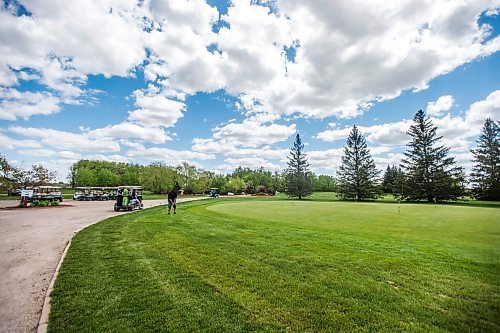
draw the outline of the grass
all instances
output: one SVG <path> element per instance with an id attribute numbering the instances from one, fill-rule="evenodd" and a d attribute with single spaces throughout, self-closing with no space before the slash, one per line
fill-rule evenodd
<path id="1" fill-rule="evenodd" d="M 52 292 L 52 308 L 48 331 L 181 332 L 328 332 L 383 331 L 440 332 L 445 331 L 495 332 L 500 330 L 500 240 L 499 209 L 472 207 L 307 201 L 303 202 L 256 198 L 209 200 L 179 205 L 179 215 L 167 216 L 163 206 L 108 219 L 85 229 L 75 236 Z"/>

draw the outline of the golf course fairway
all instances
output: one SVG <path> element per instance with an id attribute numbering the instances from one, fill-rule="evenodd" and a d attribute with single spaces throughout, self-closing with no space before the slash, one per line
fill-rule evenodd
<path id="1" fill-rule="evenodd" d="M 112 218 L 86 228 L 74 237 L 52 293 L 52 310 L 49 321 L 49 332 L 69 331 L 158 332 L 344 332 L 368 331 L 389 332 L 403 331 L 412 332 L 494 332 L 500 330 L 500 209 L 446 205 L 297 201 L 251 198 L 200 201 L 181 205 L 176 216 L 166 216 L 166 207 L 157 207 Z"/>

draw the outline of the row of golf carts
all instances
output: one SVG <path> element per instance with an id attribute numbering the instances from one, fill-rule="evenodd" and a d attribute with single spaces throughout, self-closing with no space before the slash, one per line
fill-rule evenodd
<path id="1" fill-rule="evenodd" d="M 101 201 L 116 200 L 117 193 L 118 191 L 118 187 L 77 187 L 75 192 L 73 196 L 73 200 L 82 201 Z"/>
<path id="2" fill-rule="evenodd" d="M 116 200 L 114 207 L 115 211 L 125 210 L 130 211 L 137 208 L 141 210 L 143 206 L 142 201 L 142 188 L 139 186 L 121 186 L 117 187 L 77 187 L 74 195 L 73 196 L 73 200 L 84 201 L 101 201 Z"/>
<path id="3" fill-rule="evenodd" d="M 143 209 L 142 198 L 142 188 L 139 186 L 121 186 L 117 187 L 79 187 L 73 196 L 73 200 L 84 201 L 92 201 L 115 200 L 114 209 L 115 211 L 139 209 Z M 63 202 L 62 188 L 57 186 L 37 186 L 37 187 L 21 189 L 18 191 L 21 198 L 21 205 L 27 206 L 37 202 Z"/>

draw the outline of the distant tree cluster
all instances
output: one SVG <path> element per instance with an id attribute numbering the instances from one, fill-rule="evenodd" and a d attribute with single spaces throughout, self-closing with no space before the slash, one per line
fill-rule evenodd
<path id="1" fill-rule="evenodd" d="M 277 172 L 273 173 L 262 168 L 254 170 L 247 168 L 238 167 L 234 172 L 226 175 L 218 174 L 198 168 L 186 162 L 174 167 L 159 163 L 153 163 L 146 166 L 134 164 L 101 161 L 81 160 L 70 166 L 69 179 L 73 187 L 81 187 L 131 185 L 140 185 L 145 190 L 154 193 L 166 193 L 171 189 L 183 190 L 185 194 L 207 193 L 210 188 L 218 188 L 222 194 L 229 192 L 255 194 L 260 193 L 273 194 L 284 189 L 282 175 Z"/>
<path id="2" fill-rule="evenodd" d="M 31 166 L 31 168 L 26 170 L 12 165 L 4 156 L 0 154 L 0 192 L 11 194 L 17 189 L 22 188 L 47 185 L 55 181 L 55 174 L 40 164 Z"/>

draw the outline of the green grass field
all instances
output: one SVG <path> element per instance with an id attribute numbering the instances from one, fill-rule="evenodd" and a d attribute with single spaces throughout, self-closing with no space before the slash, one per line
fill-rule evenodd
<path id="1" fill-rule="evenodd" d="M 310 201 L 305 202 L 253 198 L 209 200 L 179 205 L 179 215 L 167 216 L 165 207 L 158 207 L 109 219 L 85 229 L 75 236 L 52 293 L 52 307 L 48 331 L 179 332 L 344 332 L 367 331 L 395 332 L 400 331 L 423 332 L 499 332 L 500 325 L 500 209 L 443 205 L 377 203 L 357 203 Z"/>

